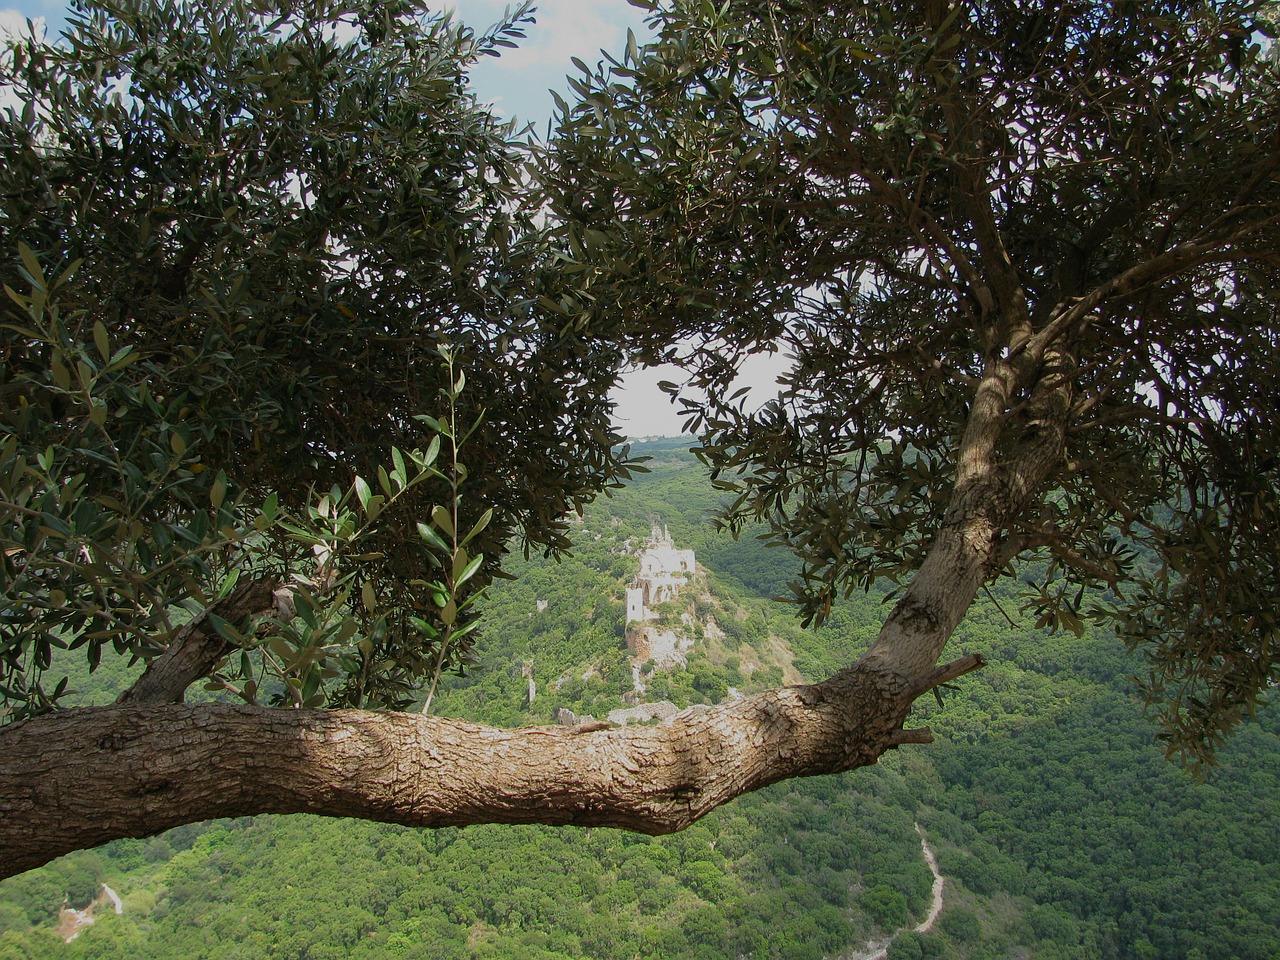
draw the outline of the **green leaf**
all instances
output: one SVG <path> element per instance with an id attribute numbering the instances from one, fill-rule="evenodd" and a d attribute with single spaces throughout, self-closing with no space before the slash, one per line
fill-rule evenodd
<path id="1" fill-rule="evenodd" d="M 472 527 L 466 536 L 461 542 L 461 545 L 466 545 L 487 527 L 491 521 L 494 513 L 493 508 L 488 508 L 476 523 Z"/>
<path id="2" fill-rule="evenodd" d="M 51 361 L 51 374 L 56 385 L 63 390 L 69 390 L 72 384 L 72 378 L 70 373 L 64 363 L 60 352 L 55 351 L 52 356 Z"/>
<path id="3" fill-rule="evenodd" d="M 104 363 L 111 363 L 112 359 L 109 336 L 106 328 L 100 319 L 94 322 L 93 330 L 93 334 L 97 350 Z"/>
<path id="4" fill-rule="evenodd" d="M 433 521 L 440 530 L 448 537 L 453 538 L 455 535 L 455 530 L 452 518 L 450 512 L 443 506 L 437 505 L 433 507 L 431 515 Z"/>
<path id="5" fill-rule="evenodd" d="M 436 627 L 426 620 L 419 617 L 410 617 L 410 624 L 420 633 L 424 636 L 430 638 L 434 638 L 438 636 L 439 632 Z"/>
<path id="6" fill-rule="evenodd" d="M 219 470 L 215 478 L 210 491 L 210 502 L 215 510 L 221 509 L 227 491 L 228 483 L 225 471 Z"/>
<path id="7" fill-rule="evenodd" d="M 240 578 L 242 568 L 234 566 L 218 584 L 217 595 L 219 599 L 229 596 Z"/>
<path id="8" fill-rule="evenodd" d="M 18 242 L 18 251 L 28 278 L 37 289 L 44 289 L 46 285 L 45 278 L 39 260 L 31 249 L 24 243 Z"/>
<path id="9" fill-rule="evenodd" d="M 106 369 L 114 371 L 121 369 L 130 365 L 139 358 L 132 345 L 127 345 L 118 349 L 110 359 Z"/>
<path id="10" fill-rule="evenodd" d="M 359 503 L 368 515 L 368 508 L 371 496 L 371 491 L 369 486 L 365 480 L 360 476 L 356 475 L 353 486 Z"/>
<path id="11" fill-rule="evenodd" d="M 425 468 L 433 465 L 438 457 L 441 445 L 441 437 L 437 435 L 432 437 L 426 452 L 422 456 L 420 462 L 421 466 Z"/>
<path id="12" fill-rule="evenodd" d="M 481 566 L 484 559 L 483 555 L 477 555 L 467 563 L 460 573 L 455 573 L 454 581 L 456 586 L 460 586 L 471 578 Z"/>
<path id="13" fill-rule="evenodd" d="M 454 629 L 451 634 L 451 640 L 455 642 L 472 633 L 480 626 L 480 620 L 473 619 Z"/>
<path id="14" fill-rule="evenodd" d="M 459 581 L 459 577 L 461 573 L 470 562 L 471 558 L 465 549 L 460 547 L 453 553 L 451 565 L 451 577 L 456 585 Z"/>
<path id="15" fill-rule="evenodd" d="M 449 552 L 449 547 L 436 531 L 428 525 L 419 521 L 416 526 L 418 532 L 423 541 L 437 554 L 447 556 Z"/>

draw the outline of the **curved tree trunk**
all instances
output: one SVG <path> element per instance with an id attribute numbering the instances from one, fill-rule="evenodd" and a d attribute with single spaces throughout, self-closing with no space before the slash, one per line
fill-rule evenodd
<path id="1" fill-rule="evenodd" d="M 656 834 L 679 830 L 733 797 L 789 777 L 833 773 L 872 763 L 886 750 L 906 742 L 929 742 L 928 731 L 901 729 L 911 702 L 922 693 L 981 664 L 971 656 L 913 682 L 878 668 L 856 665 L 819 684 L 774 690 L 715 708 L 691 708 L 664 726 L 581 732 L 563 726 L 509 730 L 414 714 L 337 710 L 295 710 L 223 705 L 127 705 L 71 710 L 13 724 L 0 732 L 0 877 L 22 872 L 64 853 L 123 837 L 140 837 L 201 819 L 254 814 L 307 812 L 430 827 L 487 823 L 597 824 Z"/>
<path id="2" fill-rule="evenodd" d="M 485 823 L 529 823 L 609 826 L 656 834 L 680 830 L 732 798 L 790 777 L 835 773 L 874 763 L 888 748 L 931 741 L 929 731 L 902 728 L 913 701 L 925 692 L 982 664 L 975 655 L 935 669 L 946 642 L 1002 556 L 1001 531 L 1062 457 L 1062 416 L 1002 462 L 994 451 L 1015 385 L 1028 374 L 997 361 L 979 388 L 961 449 L 954 493 L 929 554 L 862 660 L 820 683 L 773 690 L 713 708 L 693 707 L 662 726 L 605 730 L 550 727 L 510 730 L 421 715 L 344 710 L 302 710 L 181 703 L 182 691 L 201 674 L 222 643 L 203 617 L 116 706 L 70 710 L 0 727 L 0 877 L 30 869 L 68 852 L 119 838 L 151 835 L 181 824 L 225 816 L 305 812 L 431 827 Z M 215 608 L 236 616 L 267 602 L 270 585 L 244 585 Z M 1060 381 L 1040 373 L 1038 389 L 1052 400 L 1060 394 Z"/>

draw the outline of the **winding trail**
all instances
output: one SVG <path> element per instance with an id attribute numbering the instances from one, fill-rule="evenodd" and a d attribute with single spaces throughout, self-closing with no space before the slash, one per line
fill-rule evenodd
<path id="1" fill-rule="evenodd" d="M 101 886 L 102 893 L 82 911 L 63 906 L 59 913 L 59 920 L 56 931 L 66 944 L 77 938 L 84 927 L 95 924 L 94 911 L 105 902 L 109 902 L 117 915 L 123 914 L 123 902 L 117 893 L 104 882 Z"/>
<path id="2" fill-rule="evenodd" d="M 929 932 L 943 909 L 945 880 L 939 871 L 936 857 L 928 842 L 924 829 L 916 822 L 915 829 L 920 836 L 922 849 L 925 860 L 933 876 L 932 894 L 930 906 L 923 920 L 913 928 L 914 932 L 923 933 Z M 887 960 L 888 948 L 897 935 L 908 928 L 904 927 L 888 939 L 872 939 L 862 948 L 844 956 L 844 960 Z"/>
<path id="3" fill-rule="evenodd" d="M 100 886 L 102 886 L 103 895 L 110 900 L 117 915 L 123 915 L 123 902 L 117 893 L 109 886 L 104 883 Z"/>
<path id="4" fill-rule="evenodd" d="M 936 856 L 928 844 L 924 829 L 916 822 L 915 828 L 920 837 L 924 857 L 934 878 L 932 886 L 932 895 L 930 907 L 925 917 L 914 929 L 917 933 L 928 933 L 932 928 L 943 908 L 945 879 L 941 874 L 938 867 Z"/>

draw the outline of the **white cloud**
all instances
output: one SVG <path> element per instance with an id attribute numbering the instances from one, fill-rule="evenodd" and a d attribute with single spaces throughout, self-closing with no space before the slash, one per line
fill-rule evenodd
<path id="1" fill-rule="evenodd" d="M 642 43 L 647 35 L 642 12 L 623 0 L 541 0 L 536 7 L 536 23 L 525 27 L 527 35 L 516 49 L 504 49 L 499 59 L 485 57 L 471 74 L 478 96 L 502 113 L 532 121 L 539 129 L 552 112 L 552 101 L 547 89 L 566 90 L 565 76 L 578 74 L 570 59 L 575 56 L 592 66 L 599 60 L 601 48 L 619 58 L 625 48 L 627 28 L 635 30 Z M 502 0 L 453 0 L 452 8 L 459 19 L 478 31 L 484 31 L 501 18 L 508 4 Z"/>
<path id="2" fill-rule="evenodd" d="M 562 71 L 571 69 L 571 57 L 576 56 L 591 64 L 598 58 L 600 48 L 608 49 L 616 56 L 622 51 L 627 21 L 613 5 L 584 0 L 550 0 L 539 5 L 537 23 L 527 28 L 527 37 L 516 50 L 505 50 L 497 63 L 499 69 L 514 72 L 546 67 Z"/>
<path id="3" fill-rule="evenodd" d="M 12 8 L 0 9 L 0 43 L 7 45 L 11 40 L 28 37 L 27 16 L 18 10 Z M 32 19 L 36 25 L 36 37 L 43 39 L 45 34 L 45 17 L 37 17 Z"/>

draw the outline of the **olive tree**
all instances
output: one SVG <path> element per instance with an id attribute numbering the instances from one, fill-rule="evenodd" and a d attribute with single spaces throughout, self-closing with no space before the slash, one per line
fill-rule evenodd
<path id="1" fill-rule="evenodd" d="M 13 721 L 0 730 L 0 839 L 9 873 L 85 845 L 223 814 L 307 811 L 429 826 L 486 822 L 593 823 L 658 833 L 679 829 L 735 796 L 787 777 L 851 770 L 930 733 L 905 726 L 914 699 L 980 664 L 972 655 L 939 665 L 950 635 L 987 582 L 1021 572 L 1042 626 L 1077 630 L 1092 615 L 1147 652 L 1149 698 L 1161 708 L 1170 748 L 1199 760 L 1276 679 L 1278 332 L 1280 105 L 1261 4 L 691 2 L 653 8 L 657 40 L 574 80 L 577 98 L 526 176 L 510 141 L 466 95 L 464 65 L 518 33 L 521 11 L 483 38 L 392 3 L 276 10 L 219 5 L 87 7 L 66 48 L 23 48 L 7 69 L 30 106 L 6 120 L 2 218 L 10 294 L 4 326 L 4 653 Z M 622 361 L 682 364 L 691 426 L 727 498 L 725 524 L 760 519 L 805 562 L 795 597 L 806 620 L 819 620 L 842 593 L 892 578 L 902 589 L 869 653 L 831 678 L 685 713 L 660 727 L 497 729 L 393 710 L 428 696 L 437 676 L 466 657 L 473 599 L 511 542 L 564 548 L 563 513 L 627 474 L 604 396 Z M 61 709 L 40 675 L 59 645 L 143 657 L 149 670 L 114 707 Z M 732 386 L 743 357 L 784 348 L 795 363 L 777 398 L 761 407 Z M 201 678 L 247 702 L 183 705 L 184 689 Z"/>
<path id="2" fill-rule="evenodd" d="M 581 95 L 545 158 L 547 191 L 587 279 L 568 315 L 582 330 L 625 344 L 645 361 L 674 360 L 686 378 L 668 385 L 703 438 L 700 452 L 731 498 L 721 520 L 733 528 L 757 519 L 804 561 L 794 598 L 807 621 L 820 621 L 841 594 L 888 578 L 903 589 L 873 648 L 851 674 L 920 678 L 930 670 L 977 593 L 998 576 L 1022 577 L 1037 626 L 1081 632 L 1086 618 L 1111 627 L 1144 655 L 1143 689 L 1170 753 L 1203 764 L 1226 732 L 1279 680 L 1280 514 L 1280 106 L 1268 3 L 1003 2 L 812 3 L 805 0 L 744 0 L 720 6 L 679 1 L 655 10 L 658 41 L 575 81 Z M 744 357 L 780 349 L 795 361 L 776 396 L 762 404 L 732 388 Z"/>
<path id="3" fill-rule="evenodd" d="M 566 516 L 628 473 L 610 417 L 617 351 L 549 324 L 529 303 L 558 291 L 546 234 L 537 223 L 516 131 L 474 101 L 466 70 L 520 37 L 530 12 L 521 7 L 482 36 L 412 3 L 118 2 L 75 5 L 65 41 L 51 46 L 32 36 L 5 51 L 1 80 L 13 104 L 0 119 L 0 398 L 0 692 L 6 757 L 29 734 L 42 755 L 39 715 L 64 723 L 78 751 L 128 740 L 129 719 L 104 741 L 78 725 L 95 714 L 67 708 L 66 658 L 126 657 L 148 667 L 107 716 L 143 718 L 148 705 L 178 702 L 199 681 L 268 717 L 272 708 L 398 709 L 428 701 L 442 672 L 466 666 L 475 624 L 472 604 L 512 546 L 558 553 L 568 546 Z M 48 800 L 59 788 L 16 760 L 0 793 L 6 873 L 78 845 L 76 821 L 96 819 Z M 161 823 L 127 796 L 145 784 L 125 763 L 117 771 L 133 822 L 106 832 L 150 833 Z M 174 755 L 164 719 L 147 718 L 151 760 Z M 175 798 L 164 818 L 176 823 L 204 816 L 197 804 Z M 261 739 L 249 730 L 218 748 L 228 759 Z"/>

